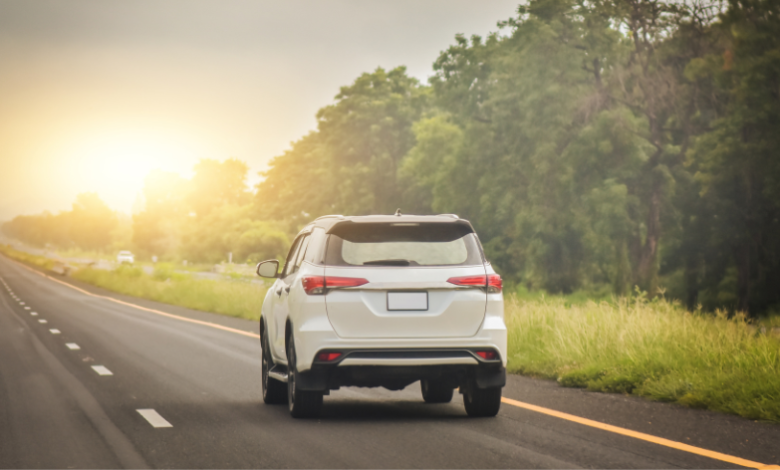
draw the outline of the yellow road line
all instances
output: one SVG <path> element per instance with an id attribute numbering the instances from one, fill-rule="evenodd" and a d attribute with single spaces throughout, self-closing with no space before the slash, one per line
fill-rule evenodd
<path id="1" fill-rule="evenodd" d="M 34 273 L 75 290 L 89 296 L 108 300 L 120 304 L 163 316 L 176 319 L 183 321 L 210 327 L 254 338 L 259 338 L 260 336 L 252 332 L 245 331 L 224 326 L 215 323 L 192 319 L 185 317 L 168 313 L 158 310 L 145 307 L 135 304 L 123 301 L 107 296 L 100 295 L 92 293 L 65 282 L 59 280 L 31 268 L 15 260 L 11 260 Z"/>
<path id="2" fill-rule="evenodd" d="M 780 466 L 774 465 L 768 465 L 753 461 L 697 447 L 647 434 L 611 425 L 542 407 L 503 397 L 502 402 L 510 405 L 588 426 L 646 441 L 660 445 L 722 461 L 740 466 L 759 469 L 780 469 Z"/>
<path id="3" fill-rule="evenodd" d="M 768 465 L 674 441 L 643 433 L 611 425 L 565 413 L 503 397 L 501 402 L 517 407 L 544 414 L 599 429 L 630 437 L 725 462 L 745 467 L 767 470 L 774 469 L 780 469 L 779 465 Z M 31 268 L 15 260 L 12 260 L 24 268 L 44 277 L 90 296 L 105 299 L 120 304 L 175 319 L 206 326 L 255 338 L 260 338 L 257 334 L 223 326 L 218 324 L 188 318 L 144 307 L 105 296 L 94 294 L 65 282 L 61 281 Z"/>

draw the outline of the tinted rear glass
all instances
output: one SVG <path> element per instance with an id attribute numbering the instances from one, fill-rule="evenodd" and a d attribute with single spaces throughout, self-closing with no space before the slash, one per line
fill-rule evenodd
<path id="1" fill-rule="evenodd" d="M 341 266 L 437 266 L 478 265 L 482 263 L 481 251 L 470 226 L 458 224 L 388 224 L 342 224 L 331 230 L 326 253 L 326 264 Z"/>

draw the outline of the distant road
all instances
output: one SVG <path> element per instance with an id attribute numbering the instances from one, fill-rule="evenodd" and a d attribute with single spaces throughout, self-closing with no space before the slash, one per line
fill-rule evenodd
<path id="1" fill-rule="evenodd" d="M 780 463 L 780 426 L 626 397 L 558 387 L 554 382 L 511 376 L 503 395 L 520 403 L 544 407 L 536 412 L 505 402 L 497 418 L 467 419 L 459 394 L 449 405 L 424 405 L 417 383 L 398 393 L 379 389 L 346 388 L 327 395 L 320 420 L 293 420 L 284 406 L 264 406 L 260 396 L 260 352 L 256 323 L 113 294 L 66 280 L 86 292 L 108 296 L 146 308 L 140 309 L 75 290 L 0 256 L 0 468 L 132 467 L 175 468 L 317 467 L 543 468 L 734 468 L 736 461 L 755 466 Z M 617 427 L 603 429 L 571 420 L 571 415 Z M 695 449 L 717 452 L 714 458 L 697 454 Z M 561 417 L 544 414 L 550 410 L 567 413 Z M 615 430 L 644 433 L 637 438 Z M 661 443 L 648 441 L 641 436 L 651 436 Z"/>
<path id="2" fill-rule="evenodd" d="M 9 244 L 13 249 L 37 256 L 41 256 L 67 264 L 76 265 L 89 265 L 92 269 L 109 270 L 115 270 L 119 265 L 116 261 L 101 259 L 68 257 L 64 257 L 59 255 L 55 252 L 30 246 L 15 239 L 11 239 L 0 233 L 0 244 Z M 222 272 L 181 270 L 177 270 L 176 272 L 199 279 L 216 280 L 232 280 L 231 276 Z M 253 270 L 254 266 L 243 264 L 234 264 L 230 265 L 222 265 L 224 269 L 231 269 L 239 273 L 243 273 L 243 280 L 259 284 L 264 284 L 264 281 L 256 276 Z M 152 275 L 155 267 L 138 263 L 136 266 L 140 266 L 146 274 Z M 247 271 L 251 272 L 253 276 L 247 276 Z"/>

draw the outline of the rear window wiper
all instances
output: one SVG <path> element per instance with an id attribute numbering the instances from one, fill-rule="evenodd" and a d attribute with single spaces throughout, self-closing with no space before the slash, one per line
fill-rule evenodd
<path id="1" fill-rule="evenodd" d="M 363 265 L 369 265 L 390 266 L 409 266 L 413 264 L 418 265 L 416 262 L 404 259 L 387 259 L 385 260 L 377 260 L 364 262 Z"/>

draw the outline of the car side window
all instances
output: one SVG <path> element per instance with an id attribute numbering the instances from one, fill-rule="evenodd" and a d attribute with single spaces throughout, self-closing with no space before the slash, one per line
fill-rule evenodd
<path id="1" fill-rule="evenodd" d="M 280 277 L 283 278 L 290 274 L 294 262 L 296 258 L 302 237 L 298 237 L 294 242 L 288 254 L 285 264 L 284 268 Z"/>
<path id="2" fill-rule="evenodd" d="M 322 250 L 322 246 L 324 238 L 324 229 L 320 227 L 315 227 L 312 231 L 308 248 L 304 254 L 303 261 L 309 262 L 313 264 L 317 264 L 321 263 L 321 259 L 315 259 L 317 258 L 321 258 Z"/>
<path id="3" fill-rule="evenodd" d="M 298 271 L 302 263 L 308 247 L 311 238 L 308 233 L 300 240 L 298 252 L 296 255 L 296 259 L 289 274 L 292 274 Z"/>

